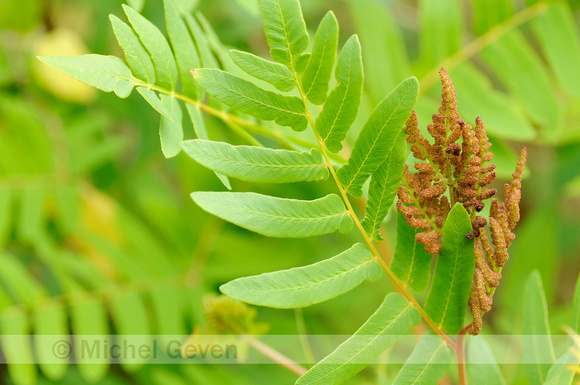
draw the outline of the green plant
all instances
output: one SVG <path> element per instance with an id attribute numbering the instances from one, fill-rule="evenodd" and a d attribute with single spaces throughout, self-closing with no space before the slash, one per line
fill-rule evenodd
<path id="1" fill-rule="evenodd" d="M 390 267 L 380 256 L 374 244 L 404 172 L 406 145 L 402 127 L 411 113 L 419 91 L 416 78 L 406 79 L 378 104 L 361 131 L 346 164 L 335 170 L 334 165 L 341 160 L 331 153 L 341 150 L 341 143 L 356 118 L 362 94 L 362 61 L 357 37 L 351 37 L 342 48 L 337 60 L 338 24 L 331 12 L 322 20 L 315 37 L 311 54 L 305 54 L 309 39 L 297 1 L 265 1 L 261 2 L 266 34 L 274 63 L 237 50 L 219 60 L 225 68 L 230 59 L 244 71 L 287 93 L 298 88 L 298 97 L 262 89 L 233 67 L 227 68 L 239 76 L 212 67 L 211 55 L 196 20 L 184 12 L 185 24 L 171 1 L 165 1 L 168 32 L 176 55 L 156 28 L 132 9 L 125 8 L 131 27 L 115 18 L 111 20 L 130 67 L 114 57 L 44 58 L 46 62 L 90 84 L 125 98 L 135 85 L 142 96 L 162 115 L 160 133 L 163 152 L 169 158 L 182 149 L 195 160 L 216 172 L 228 188 L 228 177 L 254 182 L 281 183 L 323 180 L 331 176 L 340 192 L 310 202 L 249 193 L 192 193 L 192 199 L 207 211 L 236 224 L 265 235 L 280 237 L 306 237 L 357 228 L 364 242 L 315 265 L 236 280 L 221 287 L 227 295 L 253 304 L 282 308 L 303 307 L 330 299 L 351 289 L 365 280 L 377 280 L 384 270 L 403 295 L 391 294 L 353 337 L 299 379 L 298 383 L 338 383 L 360 371 L 365 364 L 350 364 L 343 358 L 355 354 L 366 362 L 394 343 L 396 339 L 370 339 L 361 345 L 358 336 L 401 335 L 422 319 L 462 358 L 463 352 L 464 315 L 469 295 L 474 316 L 473 333 L 480 332 L 480 311 L 486 311 L 506 255 L 505 249 L 518 218 L 519 189 L 523 171 L 524 154 L 506 194 L 507 207 L 493 201 L 490 219 L 495 251 L 487 247 L 483 221 L 476 213 L 493 190 L 480 190 L 495 178 L 491 168 L 481 166 L 489 161 L 487 137 L 481 121 L 476 121 L 475 131 L 459 119 L 450 82 L 443 73 L 444 95 L 440 116 L 433 121 L 434 146 L 422 139 L 413 118 L 407 126 L 407 140 L 418 146 L 411 150 L 417 159 L 429 162 L 417 164 L 417 176 L 405 173 L 406 186 L 399 191 L 399 210 L 405 214 L 409 226 L 428 230 L 419 234 L 399 220 L 397 249 Z M 236 146 L 208 141 L 199 110 L 218 116 L 255 146 Z M 222 103 L 241 113 L 303 131 L 310 125 L 319 147 L 268 131 L 248 117 L 224 110 Z M 423 290 L 427 289 L 430 256 L 417 247 L 415 238 L 432 254 L 439 254 L 431 288 L 424 310 L 408 289 Z M 446 372 L 436 365 L 425 365 L 421 373 L 404 366 L 395 382 L 405 383 L 414 376 L 424 376 L 434 383 Z M 199 139 L 182 142 L 181 111 L 177 99 L 184 100 Z M 278 139 L 289 147 L 307 148 L 309 152 L 263 148 L 245 129 Z M 359 219 L 347 195 L 362 197 L 364 184 L 370 177 L 369 198 L 364 220 Z M 430 345 L 426 343 L 417 345 L 416 355 L 447 349 L 444 344 Z M 335 61 L 337 86 L 326 96 Z M 532 276 L 529 298 L 533 298 L 539 281 Z M 465 383 L 465 370 L 459 363 L 459 382 Z M 203 90 L 209 94 L 209 104 L 202 103 Z M 182 93 L 176 93 L 178 74 L 181 80 Z M 460 333 L 456 342 L 447 335 Z M 315 119 L 314 110 L 325 104 Z M 215 40 L 214 51 L 223 53 Z M 185 25 L 196 39 L 195 46 Z M 472 280 L 477 270 L 474 291 Z M 421 266 L 413 265 L 416 257 Z M 462 146 L 455 142 L 462 137 Z"/>

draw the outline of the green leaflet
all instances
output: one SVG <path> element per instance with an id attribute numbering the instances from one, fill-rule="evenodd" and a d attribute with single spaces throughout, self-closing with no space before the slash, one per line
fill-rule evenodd
<path id="1" fill-rule="evenodd" d="M 525 362 L 532 362 L 533 364 L 526 365 L 527 374 L 527 378 L 530 385 L 543 384 L 546 378 L 547 373 L 555 359 L 554 354 L 548 317 L 547 305 L 541 277 L 538 271 L 534 269 L 528 278 L 524 288 L 523 299 L 522 327 L 523 341 L 523 354 Z"/>
<path id="2" fill-rule="evenodd" d="M 137 292 L 122 292 L 111 299 L 111 316 L 114 323 L 117 334 L 117 342 L 123 346 L 152 346 L 151 330 L 148 319 L 148 313 L 143 300 Z M 137 355 L 128 354 L 119 356 L 119 360 L 125 370 L 133 372 L 141 368 L 147 360 Z"/>
<path id="3" fill-rule="evenodd" d="M 93 86 L 103 91 L 108 92 L 114 91 L 119 98 L 125 98 L 129 96 L 133 87 L 131 70 L 120 58 L 113 56 L 109 56 L 91 54 L 86 55 L 67 57 L 63 56 L 43 57 L 37 57 L 42 61 L 70 76 L 89 85 Z"/>
<path id="4" fill-rule="evenodd" d="M 369 196 L 362 225 L 371 239 L 382 240 L 380 233 L 380 227 L 389 210 L 393 203 L 397 189 L 401 182 L 407 153 L 406 136 L 404 132 L 401 132 L 395 143 L 383 164 L 373 173 L 369 188 Z"/>
<path id="5" fill-rule="evenodd" d="M 547 375 L 546 380 L 542 385 L 571 385 L 574 378 L 575 374 L 574 370 L 578 367 L 579 361 L 577 357 L 570 351 L 566 351 L 556 362 L 549 370 Z"/>
<path id="6" fill-rule="evenodd" d="M 233 146 L 228 143 L 197 139 L 182 142 L 181 146 L 188 155 L 204 166 L 216 172 L 242 180 L 261 183 L 290 183 L 302 181 L 319 181 L 328 178 L 329 171 L 320 152 L 314 149 L 310 153 L 285 150 L 280 150 L 251 146 Z"/>
<path id="7" fill-rule="evenodd" d="M 320 105 L 325 102 L 327 95 L 329 83 L 336 56 L 339 28 L 335 15 L 330 10 L 322 20 L 316 33 L 313 44 L 312 53 L 301 79 L 302 86 L 304 93 L 313 104 Z"/>
<path id="8" fill-rule="evenodd" d="M 36 384 L 38 375 L 34 364 L 35 360 L 32 350 L 31 342 L 28 336 L 31 331 L 29 319 L 24 309 L 15 306 L 3 310 L 0 314 L 0 341 L 2 348 L 4 360 L 7 364 L 9 376 L 13 380 L 15 384 Z"/>
<path id="9" fill-rule="evenodd" d="M 152 306 L 155 322 L 155 333 L 160 336 L 162 344 L 169 344 L 173 340 L 172 336 L 187 334 L 184 321 L 186 317 L 184 313 L 184 291 L 168 285 L 162 285 L 150 292 Z"/>
<path id="10" fill-rule="evenodd" d="M 290 91 L 296 87 L 296 82 L 289 69 L 285 66 L 278 63 L 272 62 L 247 52 L 235 50 L 229 50 L 229 55 L 233 62 L 245 72 L 250 75 L 274 85 L 278 89 L 285 92 Z"/>
<path id="11" fill-rule="evenodd" d="M 534 18 L 531 22 L 532 29 L 535 35 L 538 40 L 551 68 L 555 73 L 561 85 L 569 92 L 577 97 L 580 97 L 580 71 L 578 71 L 580 64 L 580 40 L 578 37 L 578 29 L 575 23 L 573 14 L 570 9 L 569 5 L 565 3 L 553 3 L 548 10 Z"/>
<path id="12" fill-rule="evenodd" d="M 462 42 L 464 28 L 462 24 L 463 19 L 462 10 L 462 2 L 459 0 L 441 0 L 437 1 L 423 0 L 418 1 L 418 10 L 420 17 L 420 42 L 421 60 L 426 70 L 430 70 L 458 50 Z"/>
<path id="13" fill-rule="evenodd" d="M 347 232 L 352 228 L 353 222 L 341 199 L 336 194 L 330 194 L 325 197 L 310 201 L 306 201 L 273 197 L 254 193 L 208 192 L 195 192 L 191 194 L 194 201 L 203 209 L 214 215 L 252 231 L 271 237 L 280 237 L 297 238 L 314 236 L 333 232 L 339 230 L 343 233 Z"/>
<path id="14" fill-rule="evenodd" d="M 167 159 L 177 155 L 181 150 L 180 144 L 183 139 L 182 116 L 182 111 L 178 101 L 169 95 L 161 94 L 161 100 L 165 107 L 170 113 L 173 119 L 170 119 L 162 114 L 160 122 L 160 137 L 162 152 Z"/>
<path id="15" fill-rule="evenodd" d="M 114 15 L 110 15 L 109 17 L 116 37 L 120 47 L 123 49 L 127 63 L 131 69 L 134 76 L 139 79 L 151 84 L 155 84 L 156 79 L 153 64 L 149 55 L 143 46 L 135 32 L 126 24 Z"/>
<path id="16" fill-rule="evenodd" d="M 338 384 L 343 382 L 363 369 L 379 356 L 384 351 L 395 343 L 402 334 L 406 333 L 411 326 L 419 323 L 421 318 L 419 313 L 404 297 L 396 293 L 390 293 L 385 298 L 383 302 L 371 317 L 348 340 L 343 343 L 333 352 L 313 367 L 296 381 L 296 385 L 314 384 L 327 385 Z"/>
<path id="17" fill-rule="evenodd" d="M 571 325 L 572 329 L 576 331 L 576 333 L 580 333 L 580 274 L 577 280 L 573 299 L 572 312 L 572 321 Z"/>
<path id="18" fill-rule="evenodd" d="M 110 357 L 106 355 L 101 355 L 89 357 L 87 354 L 82 354 L 82 344 L 86 344 L 86 346 L 94 346 L 100 344 L 110 344 L 108 320 L 107 314 L 104 306 L 95 299 L 87 294 L 83 293 L 77 296 L 70 308 L 71 326 L 73 337 L 75 356 L 75 360 L 79 372 L 84 379 L 89 382 L 96 383 L 100 381 L 107 373 L 109 367 Z"/>
<path id="19" fill-rule="evenodd" d="M 283 96 L 272 92 L 266 91 L 247 81 L 218 69 L 197 69 L 193 75 L 199 86 L 203 88 L 219 100 L 241 112 L 252 115 L 259 119 L 273 121 L 284 126 L 289 126 L 298 131 L 304 131 L 307 126 L 307 119 L 305 115 L 305 107 L 302 101 L 296 97 Z"/>
<path id="20" fill-rule="evenodd" d="M 464 236 L 472 231 L 471 221 L 468 213 L 460 203 L 456 203 L 448 215 L 443 230 L 442 245 L 433 276 L 432 285 L 424 307 L 425 311 L 437 325 L 450 335 L 459 333 L 462 327 L 465 314 L 475 268 L 474 241 L 468 239 Z"/>
<path id="21" fill-rule="evenodd" d="M 363 51 L 367 53 L 364 58 L 364 65 L 367 78 L 373 80 L 365 85 L 365 91 L 371 96 L 371 100 L 375 103 L 379 102 L 384 96 L 387 90 L 393 89 L 401 79 L 408 77 L 412 74 L 409 58 L 410 57 L 405 48 L 405 42 L 403 36 L 390 8 L 387 4 L 373 0 L 357 0 L 348 2 L 356 32 L 360 38 Z"/>
<path id="22" fill-rule="evenodd" d="M 415 235 L 422 230 L 418 230 L 412 227 L 406 222 L 403 214 L 397 213 L 397 239 L 392 261 L 390 267 L 392 271 L 403 284 L 412 289 L 418 292 L 425 290 L 428 285 L 430 277 L 432 255 L 426 252 L 424 246 L 415 241 Z"/>
<path id="23" fill-rule="evenodd" d="M 275 308 L 295 308 L 308 306 L 334 298 L 353 289 L 365 280 L 376 281 L 382 276 L 382 269 L 365 245 L 358 243 L 349 249 L 333 257 L 311 265 L 237 279 L 221 286 L 219 291 L 231 297 L 254 305 L 267 306 Z"/>
<path id="24" fill-rule="evenodd" d="M 430 333 L 426 333 L 421 339 L 396 377 L 392 384 L 395 385 L 436 385 L 444 375 L 453 358 L 451 352 L 446 343 L 440 336 Z"/>
<path id="25" fill-rule="evenodd" d="M 177 8 L 173 0 L 164 0 L 166 27 L 173 50 L 179 71 L 182 87 L 182 93 L 194 99 L 198 97 L 197 87 L 190 74 L 190 69 L 200 67 L 201 62 L 198 53 L 188 29 L 185 23 L 181 17 Z"/>
<path id="26" fill-rule="evenodd" d="M 136 89 L 143 98 L 147 101 L 150 106 L 162 115 L 170 120 L 173 120 L 172 113 L 165 105 L 160 98 L 157 93 L 146 87 L 137 87 Z"/>
<path id="27" fill-rule="evenodd" d="M 19 303 L 31 306 L 38 302 L 42 301 L 46 296 L 45 290 L 40 284 L 32 275 L 21 259 L 9 254 L 2 252 L 0 254 L 0 279 L 7 290 Z"/>
<path id="28" fill-rule="evenodd" d="M 352 153 L 347 164 L 340 168 L 337 173 L 340 181 L 347 192 L 356 197 L 362 196 L 362 186 L 368 178 L 386 159 L 411 112 L 417 99 L 419 84 L 415 76 L 405 80 L 377 105 L 361 132 L 355 143 Z"/>
<path id="29" fill-rule="evenodd" d="M 150 55 L 153 64 L 158 85 L 170 90 L 174 90 L 176 85 L 176 80 L 178 73 L 173 53 L 166 39 L 156 26 L 133 9 L 126 5 L 122 5 L 128 19 L 134 30 L 140 38 L 141 42 Z"/>
<path id="30" fill-rule="evenodd" d="M 489 346 L 486 342 L 483 336 L 470 337 L 466 352 L 467 362 L 467 369 L 468 383 L 471 385 L 505 385 L 505 381 L 495 358 Z"/>
<path id="31" fill-rule="evenodd" d="M 292 67 L 296 64 L 302 53 L 308 48 L 309 42 L 309 38 L 303 18 L 299 0 L 258 0 L 262 15 L 265 33 L 270 50 L 272 58 L 279 63 Z"/>
<path id="32" fill-rule="evenodd" d="M 338 83 L 336 87 L 332 90 L 322 110 L 316 120 L 316 128 L 321 138 L 325 145 L 330 151 L 337 152 L 342 148 L 342 140 L 344 140 L 351 126 L 354 122 L 358 114 L 362 96 L 363 82 L 363 69 L 360 44 L 356 35 L 354 35 L 346 42 L 339 56 L 335 73 Z"/>
<path id="33" fill-rule="evenodd" d="M 34 353 L 39 363 L 40 368 L 43 374 L 53 382 L 57 382 L 61 380 L 65 374 L 69 363 L 67 357 L 56 357 L 52 350 L 54 346 L 62 340 L 62 336 L 70 335 L 68 327 L 66 310 L 61 302 L 53 300 L 49 300 L 35 306 L 32 322 L 34 326 Z"/>

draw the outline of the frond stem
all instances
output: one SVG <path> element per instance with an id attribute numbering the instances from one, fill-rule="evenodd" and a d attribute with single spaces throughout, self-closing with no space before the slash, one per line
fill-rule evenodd
<path id="1" fill-rule="evenodd" d="M 372 254 L 395 285 L 399 292 L 418 310 L 425 321 L 433 330 L 433 331 L 444 339 L 451 348 L 455 350 L 456 345 L 435 323 L 425 312 L 424 310 L 402 283 L 394 274 L 383 259 L 370 238 L 364 229 L 361 222 L 358 218 L 352 206 L 345 190 L 340 182 L 324 146 L 323 142 L 316 129 L 315 123 L 310 112 L 307 99 L 297 75 L 295 71 L 293 71 L 298 88 L 307 112 L 306 115 L 317 139 L 321 151 L 327 163 L 327 165 L 349 213 L 353 220 L 355 225 L 363 237 Z"/>

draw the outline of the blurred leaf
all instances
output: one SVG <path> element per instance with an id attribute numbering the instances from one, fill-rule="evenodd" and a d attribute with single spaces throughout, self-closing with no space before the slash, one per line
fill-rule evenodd
<path id="1" fill-rule="evenodd" d="M 301 181 L 319 181 L 328 178 L 329 172 L 322 156 L 317 150 L 312 149 L 310 153 L 285 150 L 279 150 L 250 146 L 233 146 L 223 142 L 210 141 L 198 139 L 183 142 L 181 146 L 187 154 L 199 163 L 216 172 L 235 178 L 248 181 L 262 183 L 289 183 Z"/>
<path id="2" fill-rule="evenodd" d="M 82 293 L 76 296 L 70 308 L 71 326 L 73 336 L 75 360 L 78 369 L 82 377 L 88 382 L 96 383 L 102 380 L 106 375 L 109 368 L 109 356 L 101 353 L 105 346 L 110 346 L 108 321 L 106 311 L 102 304 L 87 294 Z"/>
<path id="3" fill-rule="evenodd" d="M 380 227 L 388 212 L 393 203 L 397 189 L 403 177 L 403 172 L 407 153 L 406 136 L 403 132 L 401 132 L 387 158 L 379 168 L 372 174 L 372 178 L 369 187 L 369 196 L 362 225 L 368 235 L 371 239 L 382 240 L 380 233 Z"/>
<path id="4" fill-rule="evenodd" d="M 467 349 L 467 373 L 469 384 L 476 385 L 505 385 L 505 381 L 495 358 L 489 346 L 486 342 L 484 337 L 476 337 L 478 336 L 469 339 L 469 343 Z"/>
<path id="5" fill-rule="evenodd" d="M 59 357 L 55 352 L 54 347 L 62 343 L 63 338 L 68 338 L 69 332 L 67 315 L 63 304 L 56 300 L 50 300 L 39 305 L 35 308 L 33 316 L 34 334 L 34 352 L 42 373 L 52 381 L 57 382 L 61 380 L 68 369 L 69 357 Z"/>
<path id="6" fill-rule="evenodd" d="M 432 256 L 426 252 L 424 246 L 415 241 L 415 235 L 421 231 L 414 228 L 407 224 L 403 214 L 397 213 L 397 224 L 396 247 L 390 267 L 392 271 L 403 284 L 414 290 L 419 292 L 426 289 L 429 282 L 431 270 L 431 262 Z"/>
<path id="7" fill-rule="evenodd" d="M 435 323 L 439 327 L 449 334 L 456 334 L 462 329 L 475 267 L 474 242 L 464 236 L 472 231 L 470 216 L 460 203 L 456 203 L 448 215 L 443 229 L 442 244 L 433 276 L 432 285 L 424 307 L 425 311 Z"/>
<path id="8" fill-rule="evenodd" d="M 155 348 L 152 339 L 149 335 L 151 330 L 148 320 L 148 312 L 142 299 L 138 293 L 132 292 L 113 294 L 111 301 L 111 314 L 115 329 L 118 335 L 116 343 L 122 346 L 134 346 L 138 349 L 148 346 Z M 148 358 L 144 358 L 139 354 L 133 355 L 128 349 L 125 354 L 120 355 L 119 360 L 124 369 L 130 372 L 136 371 L 143 367 Z"/>
<path id="9" fill-rule="evenodd" d="M 329 11 L 321 21 L 315 36 L 312 49 L 312 54 L 305 69 L 301 79 L 302 87 L 304 93 L 313 104 L 321 105 L 325 102 L 327 95 L 329 83 L 334 65 L 338 43 L 338 33 L 339 31 L 338 22 L 332 11 Z"/>
<path id="10" fill-rule="evenodd" d="M 526 112 L 533 121 L 548 129 L 548 135 L 552 136 L 559 127 L 560 123 L 560 114 L 549 78 L 545 68 L 533 50 L 518 30 L 514 30 L 503 36 L 487 48 L 482 51 L 481 55 L 485 62 L 524 108 Z"/>
<path id="11" fill-rule="evenodd" d="M 575 289 L 572 306 L 572 319 L 571 326 L 573 330 L 580 334 L 580 276 L 579 274 L 576 284 Z"/>
<path id="12" fill-rule="evenodd" d="M 409 384 L 422 385 L 438 384 L 445 373 L 452 359 L 451 351 L 447 346 L 447 342 L 438 336 L 431 333 L 426 333 L 420 340 L 409 357 L 393 382 L 393 385 L 405 385 Z"/>
<path id="13" fill-rule="evenodd" d="M 418 12 L 420 16 L 420 54 L 422 65 L 428 70 L 439 66 L 442 61 L 457 51 L 461 45 L 463 40 L 463 33 L 462 2 L 457 0 L 441 0 L 437 1 L 423 0 L 418 1 Z"/>
<path id="14" fill-rule="evenodd" d="M 322 384 L 327 385 L 340 384 L 363 369 L 373 360 L 389 347 L 393 345 L 401 336 L 409 330 L 412 325 L 417 325 L 421 319 L 419 312 L 404 298 L 396 293 L 390 293 L 385 298 L 383 302 L 371 317 L 348 339 L 333 352 L 313 367 L 296 382 L 297 385 L 308 384 Z"/>
<path id="15" fill-rule="evenodd" d="M 86 83 L 106 92 L 114 91 L 120 98 L 125 98 L 129 96 L 133 87 L 131 71 L 123 61 L 116 57 L 90 54 L 86 55 L 69 57 L 60 56 L 48 57 L 39 57 L 40 60 L 76 79 Z"/>
<path id="16" fill-rule="evenodd" d="M 514 102 L 503 94 L 494 90 L 491 83 L 487 77 L 473 65 L 467 62 L 452 70 L 451 74 L 456 92 L 460 101 L 458 106 L 461 115 L 472 117 L 479 116 L 484 121 L 486 132 L 499 138 L 511 140 L 528 141 L 535 139 L 536 134 L 532 126 L 523 113 L 513 106 Z M 495 153 L 496 147 L 491 150 Z M 485 98 L 480 97 L 485 94 Z"/>
<path id="17" fill-rule="evenodd" d="M 579 358 L 569 351 L 565 352 L 549 370 L 544 385 L 571 385 L 575 376 L 575 371 L 578 366 Z"/>
<path id="18" fill-rule="evenodd" d="M 560 83 L 565 89 L 576 97 L 580 97 L 580 71 L 577 70 L 580 66 L 580 46 L 579 31 L 573 15 L 569 7 L 566 3 L 554 3 L 550 5 L 548 10 L 534 18 L 531 23 L 532 29 L 550 65 L 557 77 Z"/>
<path id="19" fill-rule="evenodd" d="M 184 320 L 185 316 L 183 309 L 183 291 L 165 284 L 152 289 L 149 293 L 153 307 L 154 322 L 155 328 L 155 334 L 159 335 L 162 343 L 166 346 L 174 338 L 171 336 L 179 336 L 187 334 L 185 328 Z"/>
<path id="20" fill-rule="evenodd" d="M 513 2 L 504 0 L 472 0 L 471 2 L 473 9 L 472 14 L 474 31 L 477 35 L 481 35 L 488 31 L 492 28 L 510 18 L 514 12 L 514 6 Z"/>
<path id="21" fill-rule="evenodd" d="M 349 249 L 333 257 L 311 265 L 263 274 L 251 277 L 240 278 L 221 286 L 219 291 L 233 298 L 255 305 L 277 308 L 293 308 L 304 307 L 319 303 L 338 296 L 353 289 L 365 280 L 376 281 L 382 276 L 382 269 L 367 248 L 358 242 Z"/>
<path id="22" fill-rule="evenodd" d="M 264 24 L 264 29 L 272 58 L 279 63 L 284 64 L 292 68 L 296 65 L 299 57 L 308 47 L 309 43 L 309 38 L 302 15 L 299 0 L 258 0 L 260 7 Z"/>
<path id="23" fill-rule="evenodd" d="M 30 273 L 21 260 L 10 254 L 0 253 L 0 276 L 2 284 L 8 291 L 17 303 L 22 303 L 31 306 L 38 301 L 46 297 L 44 288 Z"/>
<path id="24" fill-rule="evenodd" d="M 372 99 L 377 102 L 381 100 L 389 90 L 393 89 L 399 82 L 412 74 L 409 61 L 409 56 L 405 49 L 403 37 L 397 26 L 396 22 L 391 15 L 388 8 L 381 2 L 373 0 L 357 0 L 348 2 L 349 8 L 352 14 L 355 29 L 360 38 L 363 50 L 363 57 L 366 70 L 366 77 L 373 80 L 365 85 L 367 91 L 372 95 Z"/>
<path id="25" fill-rule="evenodd" d="M 337 176 L 347 192 L 356 197 L 362 196 L 362 186 L 371 174 L 385 161 L 402 129 L 405 122 L 409 117 L 417 98 L 419 85 L 416 78 L 412 77 L 404 81 L 377 105 L 362 130 L 353 148 L 351 156 L 347 164 L 338 169 Z"/>
<path id="26" fill-rule="evenodd" d="M 330 194 L 323 198 L 307 201 L 279 198 L 253 193 L 209 192 L 195 192 L 191 194 L 194 201 L 202 208 L 212 214 L 237 225 L 266 236 L 297 238 L 307 237 L 330 233 L 339 230 L 344 233 L 352 228 L 353 222 L 340 197 L 334 194 Z"/>
<path id="27" fill-rule="evenodd" d="M 523 343 L 523 353 L 525 362 L 531 363 L 526 365 L 527 375 L 528 382 L 532 385 L 537 384 L 543 384 L 551 365 L 555 361 L 548 318 L 548 310 L 541 277 L 538 271 L 534 270 L 530 275 L 525 285 L 523 296 L 523 311 L 522 316 L 525 321 L 522 325 Z"/>
<path id="28" fill-rule="evenodd" d="M 240 111 L 254 116 L 259 119 L 278 122 L 278 124 L 291 127 L 298 132 L 306 129 L 308 123 L 305 114 L 305 107 L 301 100 L 295 97 L 285 96 L 264 90 L 247 81 L 223 71 L 215 69 L 200 69 L 195 71 L 194 77 L 197 83 L 208 92 L 224 103 Z"/>
<path id="29" fill-rule="evenodd" d="M 32 351 L 31 342 L 27 335 L 30 333 L 30 325 L 28 317 L 22 308 L 13 307 L 4 310 L 0 314 L 0 340 L 4 358 L 7 364 L 10 377 L 15 385 L 27 385 L 37 383 L 37 371 L 34 364 L 35 360 Z"/>
<path id="30" fill-rule="evenodd" d="M 342 148 L 342 142 L 345 138 L 349 129 L 354 122 L 358 114 L 361 101 L 363 85 L 363 73 L 360 44 L 356 35 L 350 38 L 345 44 L 339 56 L 335 73 L 338 83 L 331 92 L 319 115 L 316 120 L 315 126 L 323 142 L 330 151 L 337 152 Z"/>

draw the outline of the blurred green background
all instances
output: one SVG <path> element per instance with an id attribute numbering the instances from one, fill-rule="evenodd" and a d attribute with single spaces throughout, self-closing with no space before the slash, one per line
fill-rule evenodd
<path id="1" fill-rule="evenodd" d="M 92 53 L 122 55 L 109 25 L 109 13 L 122 17 L 121 0 L 0 0 L 0 265 L 0 345 L 7 361 L 15 357 L 31 360 L 50 345 L 31 344 L 27 334 L 190 334 L 195 327 L 211 331 L 213 318 L 204 311 L 203 298 L 233 278 L 307 264 L 335 255 L 359 239 L 354 235 L 331 235 L 301 241 L 263 238 L 201 212 L 189 198 L 190 191 L 225 189 L 215 175 L 182 154 L 167 161 L 159 150 L 158 115 L 135 93 L 124 101 L 69 79 L 38 61 L 34 56 L 73 55 Z M 561 325 L 568 321 L 573 290 L 580 268 L 580 37 L 579 33 L 580 3 L 497 0 L 431 0 L 409 1 L 365 0 L 303 0 L 302 4 L 308 26 L 313 31 L 327 10 L 334 10 L 340 23 L 342 44 L 354 32 L 361 38 L 365 68 L 365 98 L 358 122 L 350 134 L 351 143 L 374 105 L 404 78 L 413 74 L 421 80 L 421 96 L 416 108 L 423 128 L 437 108 L 440 89 L 435 73 L 443 65 L 448 69 L 457 89 L 461 117 L 471 123 L 480 115 L 492 140 L 501 186 L 515 168 L 516 155 L 524 144 L 528 149 L 528 173 L 523 185 L 522 216 L 492 311 L 484 317 L 484 334 L 519 334 L 521 322 L 521 294 L 524 280 L 533 269 L 540 270 L 547 293 L 552 333 L 562 335 Z M 207 384 L 293 384 L 296 376 L 277 365 L 110 365 L 106 362 L 96 365 L 1 365 L 0 383 Z M 374 284 L 366 284 L 339 298 L 303 310 L 307 334 L 351 334 L 372 314 L 390 288 L 386 278 Z M 210 22 L 223 44 L 267 57 L 268 52 L 255 0 L 189 0 Z M 258 186 L 232 180 L 233 190 L 262 192 L 280 197 L 319 198 L 333 189 L 331 183 Z M 269 324 L 269 334 L 296 334 L 302 317 L 293 311 L 259 308 L 256 321 Z M 389 384 L 397 367 L 370 366 L 351 384 Z M 162 0 L 128 1 L 159 27 L 164 28 Z M 210 138 L 241 144 L 245 142 L 215 117 L 205 117 Z M 394 245 L 394 224 L 388 219 L 384 249 L 388 256 Z M 525 383 L 517 366 L 505 369 L 509 384 Z M 18 344 L 3 335 L 23 335 Z M 186 139 L 195 137 L 190 125 L 185 132 Z M 260 137 L 267 145 L 278 146 L 270 138 Z"/>

